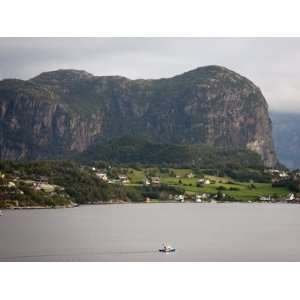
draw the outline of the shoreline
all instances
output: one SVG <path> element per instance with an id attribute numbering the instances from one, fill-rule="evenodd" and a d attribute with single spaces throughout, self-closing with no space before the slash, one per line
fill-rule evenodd
<path id="1" fill-rule="evenodd" d="M 1 208 L 0 210 L 4 211 L 5 210 L 27 210 L 58 209 L 63 209 L 76 208 L 82 206 L 87 206 L 110 205 L 114 205 L 131 204 L 135 205 L 136 203 L 137 205 L 144 204 L 183 204 L 181 205 L 188 204 L 193 204 L 197 205 L 206 204 L 238 204 L 236 203 L 243 204 L 300 204 L 299 202 L 295 202 L 279 201 L 274 202 L 270 201 L 271 202 L 265 201 L 205 201 L 201 202 L 189 201 L 180 202 L 167 200 L 168 201 L 162 201 L 140 202 L 127 202 L 123 201 L 113 202 L 105 202 L 89 203 L 71 206 L 67 207 L 68 206 L 61 206 L 51 207 L 37 206 L 15 207 Z"/>
<path id="2" fill-rule="evenodd" d="M 41 206 L 23 206 L 25 207 L 20 206 L 16 207 L 12 207 L 0 208 L 0 210 L 4 211 L 5 210 L 27 210 L 31 209 L 35 210 L 44 209 L 65 209 L 78 207 L 80 205 L 77 205 L 73 206 L 57 206 L 53 207 Z"/>

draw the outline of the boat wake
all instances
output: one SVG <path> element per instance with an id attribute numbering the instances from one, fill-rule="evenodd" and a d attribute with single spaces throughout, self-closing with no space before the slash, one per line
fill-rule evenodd
<path id="1" fill-rule="evenodd" d="M 59 254 L 42 254 L 28 255 L 24 255 L 5 257 L 0 257 L 0 261 L 6 261 L 31 260 L 33 261 L 37 259 L 47 260 L 47 258 L 52 259 L 56 258 L 60 260 L 66 259 L 73 258 L 74 261 L 80 260 L 84 260 L 84 258 L 91 258 L 99 256 L 112 255 L 127 255 L 150 254 L 157 253 L 157 251 L 151 250 L 138 250 L 136 251 L 114 251 L 92 252 L 81 252 L 77 253 Z"/>

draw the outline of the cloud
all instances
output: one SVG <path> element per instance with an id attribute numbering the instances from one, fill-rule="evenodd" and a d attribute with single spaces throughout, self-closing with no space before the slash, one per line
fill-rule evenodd
<path id="1" fill-rule="evenodd" d="M 153 78 L 170 77 L 200 66 L 215 64 L 222 65 L 235 71 L 247 77 L 260 87 L 266 98 L 271 109 L 286 111 L 300 111 L 300 38 L 179 38 L 0 38 L 0 78 L 16 78 L 27 79 L 37 75 L 41 72 L 65 68 L 82 69 L 97 75 L 121 75 L 132 79 L 141 78 Z"/>

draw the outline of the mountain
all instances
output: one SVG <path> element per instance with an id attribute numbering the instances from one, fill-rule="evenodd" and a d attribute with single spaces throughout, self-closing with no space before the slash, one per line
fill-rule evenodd
<path id="1" fill-rule="evenodd" d="M 35 159 L 64 157 L 71 153 L 82 152 L 97 141 L 120 137 L 126 135 L 142 135 L 153 141 L 160 143 L 187 144 L 204 144 L 226 148 L 248 149 L 257 152 L 268 167 L 277 163 L 272 141 L 272 129 L 266 101 L 259 88 L 247 79 L 232 71 L 220 66 L 209 66 L 196 69 L 171 78 L 152 80 L 132 80 L 118 76 L 95 76 L 84 71 L 74 70 L 61 70 L 43 73 L 28 81 L 9 79 L 0 82 L 0 159 Z"/>
<path id="2" fill-rule="evenodd" d="M 300 145 L 300 114 L 294 113 L 289 113 L 271 112 L 271 116 L 273 125 L 273 137 L 276 150 L 280 161 L 284 164 L 289 168 L 294 169 L 300 168 L 300 157 L 299 153 Z"/>

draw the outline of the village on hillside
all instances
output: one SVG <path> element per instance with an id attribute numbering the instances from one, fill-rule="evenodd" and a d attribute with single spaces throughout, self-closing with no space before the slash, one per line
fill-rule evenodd
<path id="1" fill-rule="evenodd" d="M 115 187 L 119 186 L 130 191 L 127 198 L 101 200 L 83 201 L 80 203 L 89 204 L 135 202 L 155 203 L 156 202 L 193 202 L 197 203 L 208 202 L 263 202 L 300 203 L 300 172 L 272 169 L 266 169 L 264 172 L 270 176 L 270 183 L 265 183 L 255 182 L 251 180 L 247 182 L 241 182 L 235 181 L 228 177 L 220 177 L 202 174 L 198 174 L 190 169 L 158 168 L 151 167 L 147 168 L 117 167 L 100 168 L 95 166 L 87 166 L 83 165 L 79 167 L 86 172 L 102 185 Z M 44 201 L 36 201 L 42 205 L 35 205 L 36 208 L 47 207 L 74 207 L 78 205 L 68 191 L 68 186 L 55 184 L 46 176 L 34 174 L 28 178 L 21 176 L 16 176 L 0 171 L 0 199 L 1 207 L 5 208 L 30 208 L 33 206 L 25 203 L 20 204 L 19 200 L 25 193 L 35 199 L 40 198 Z"/>
<path id="2" fill-rule="evenodd" d="M 167 176 L 163 173 L 155 176 L 149 176 L 146 171 L 141 179 L 141 171 L 137 171 L 133 169 L 127 170 L 128 174 L 118 174 L 116 179 L 109 178 L 106 170 L 99 170 L 92 166 L 92 169 L 98 178 L 110 184 L 119 184 L 135 186 L 137 185 L 150 186 L 160 186 L 166 184 L 170 184 L 174 186 L 184 186 L 184 194 L 169 194 L 166 200 L 180 202 L 190 201 L 199 202 L 210 202 L 243 200 L 245 199 L 234 199 L 233 194 L 234 191 L 240 191 L 245 185 L 250 192 L 256 190 L 256 185 L 261 186 L 261 184 L 250 181 L 248 184 L 235 182 L 229 178 L 218 178 L 214 176 L 197 176 L 190 170 L 179 169 L 176 174 L 176 170 L 172 170 L 173 173 Z M 262 190 L 260 195 L 260 189 L 255 193 L 255 197 L 249 197 L 248 202 L 258 201 L 263 202 L 271 202 L 300 203 L 300 171 L 292 171 L 273 169 L 266 169 L 263 171 L 271 176 L 271 181 L 269 195 L 266 190 Z M 146 197 L 144 202 L 151 202 L 150 198 Z M 174 181 L 172 176 L 176 178 L 178 182 Z"/>
<path id="3" fill-rule="evenodd" d="M 208 202 L 232 202 L 236 201 L 249 202 L 267 202 L 300 203 L 300 172 L 272 169 L 266 169 L 264 172 L 270 176 L 270 183 L 261 183 L 250 180 L 249 182 L 241 182 L 235 181 L 228 177 L 220 177 L 202 174 L 198 174 L 190 169 L 182 169 L 150 167 L 149 168 L 115 167 L 101 168 L 94 166 L 87 166 L 83 165 L 79 168 L 88 173 L 100 183 L 108 186 L 111 185 L 114 187 L 120 186 L 131 191 L 131 195 L 134 195 L 133 202 L 143 202 L 147 203 L 156 202 L 193 202 L 197 203 Z M 22 195 L 27 194 L 34 198 L 40 197 L 44 200 L 41 205 L 36 207 L 74 207 L 78 205 L 68 192 L 68 187 L 55 184 L 46 176 L 34 174 L 28 178 L 21 176 L 16 176 L 0 171 L 0 203 L 2 203 L 2 207 L 17 208 L 31 207 L 31 205 L 20 204 L 18 200 Z M 82 201 L 82 203 L 89 204 L 114 203 L 122 203 L 125 199 L 109 199 L 106 201 Z M 132 201 L 129 196 L 125 202 Z M 141 193 L 133 193 L 138 190 Z"/>

